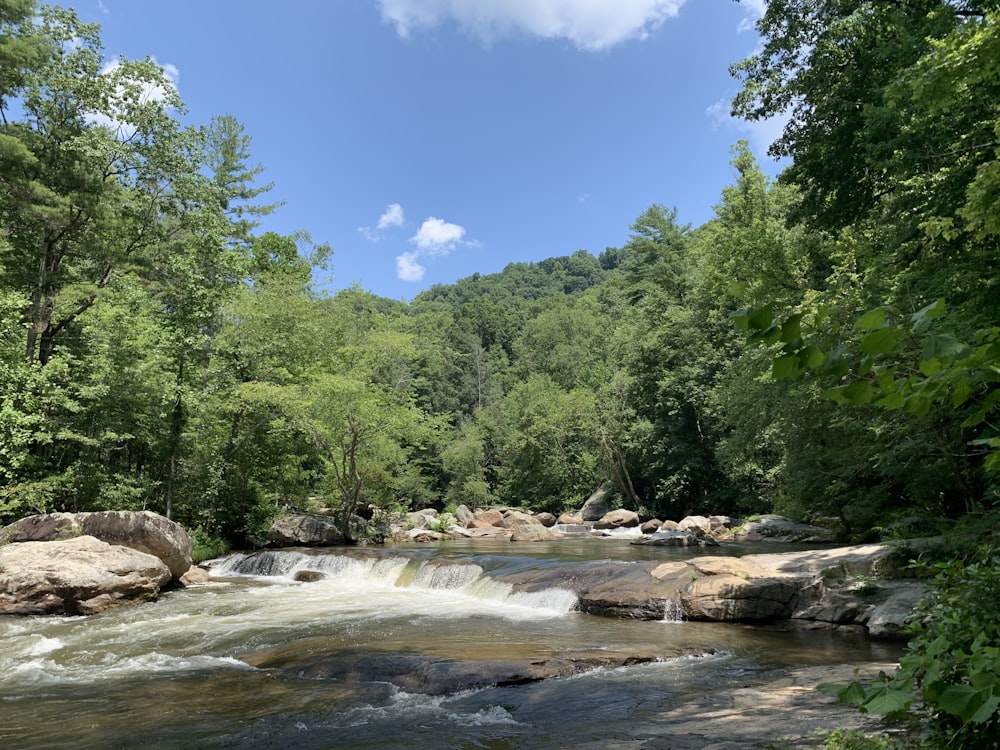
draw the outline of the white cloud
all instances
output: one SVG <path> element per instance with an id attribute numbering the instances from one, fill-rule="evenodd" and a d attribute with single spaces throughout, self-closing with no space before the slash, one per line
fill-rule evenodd
<path id="1" fill-rule="evenodd" d="M 429 217 L 423 223 L 420 228 L 410 241 L 415 244 L 422 254 L 435 255 L 443 255 L 448 253 L 461 242 L 466 232 L 464 228 L 456 224 L 450 223 L 434 217 Z"/>
<path id="2" fill-rule="evenodd" d="M 780 138 L 789 119 L 788 115 L 784 114 L 761 121 L 749 121 L 737 118 L 732 116 L 730 99 L 722 98 L 706 109 L 706 114 L 712 121 L 714 130 L 725 129 L 747 139 L 755 153 L 761 157 L 767 154 L 768 149 L 772 143 Z"/>
<path id="3" fill-rule="evenodd" d="M 459 247 L 479 247 L 480 243 L 474 240 L 465 240 L 466 231 L 464 227 L 435 217 L 428 217 L 409 241 L 416 246 L 416 250 L 405 252 L 396 258 L 397 277 L 404 281 L 420 281 L 427 269 L 419 262 L 422 258 L 446 256 Z"/>
<path id="4" fill-rule="evenodd" d="M 403 226 L 405 222 L 404 212 L 402 206 L 398 203 L 393 203 L 388 205 L 385 210 L 379 218 L 374 231 L 370 226 L 359 227 L 358 231 L 366 237 L 369 241 L 374 242 L 379 241 L 387 230 L 397 227 Z"/>
<path id="5" fill-rule="evenodd" d="M 416 252 L 406 252 L 396 258 L 396 262 L 397 276 L 400 280 L 413 282 L 420 281 L 423 277 L 426 270 L 418 261 L 419 254 Z"/>
<path id="6" fill-rule="evenodd" d="M 377 228 L 380 232 L 390 228 L 404 225 L 404 213 L 400 203 L 392 203 L 387 207 L 385 211 L 380 217 L 378 221 Z"/>
<path id="7" fill-rule="evenodd" d="M 488 45 L 500 37 L 521 33 L 545 39 L 567 39 L 580 49 L 590 51 L 606 49 L 630 39 L 644 39 L 667 19 L 675 17 L 686 0 L 376 0 L 384 22 L 392 24 L 401 38 L 407 38 L 415 31 L 434 28 L 450 20 Z"/>

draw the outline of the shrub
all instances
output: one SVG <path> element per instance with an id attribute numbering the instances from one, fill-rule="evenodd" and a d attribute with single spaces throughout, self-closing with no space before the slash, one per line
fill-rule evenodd
<path id="1" fill-rule="evenodd" d="M 917 624 L 913 629 L 914 636 L 894 676 L 884 675 L 870 687 L 856 682 L 845 685 L 820 685 L 821 691 L 838 696 L 842 701 L 856 703 L 862 711 L 899 718 L 906 715 L 919 693 L 925 706 L 924 733 L 928 747 L 955 750 L 1000 750 L 1000 606 L 1000 553 L 992 547 L 984 547 L 973 562 L 955 561 L 936 565 L 937 573 L 927 594 L 916 607 Z"/>

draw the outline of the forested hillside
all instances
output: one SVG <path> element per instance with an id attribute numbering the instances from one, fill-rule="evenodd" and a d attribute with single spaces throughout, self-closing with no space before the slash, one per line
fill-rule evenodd
<path id="1" fill-rule="evenodd" d="M 761 24 L 764 49 L 732 69 L 743 85 L 734 109 L 749 120 L 791 114 L 785 134 L 772 149 L 791 164 L 775 184 L 767 179 L 744 141 L 732 149 L 733 183 L 721 191 L 713 220 L 691 228 L 665 205 L 639 206 L 619 245 L 596 256 L 583 250 L 426 290 L 410 303 L 375 297 L 359 287 L 327 294 L 311 277 L 335 252 L 307 237 L 261 232 L 257 220 L 276 208 L 237 117 L 221 114 L 202 126 L 182 125 L 175 91 L 155 100 L 143 96 L 144 85 L 163 85 L 163 72 L 149 59 L 104 69 L 99 30 L 65 10 L 39 8 L 28 0 L 0 0 L 0 523 L 39 511 L 147 507 L 236 546 L 259 543 L 270 519 L 288 509 L 445 506 L 496 503 L 557 512 L 575 507 L 600 484 L 612 483 L 619 504 L 662 519 L 698 512 L 742 515 L 772 511 L 833 524 L 845 539 L 877 538 L 910 517 L 953 518 L 991 510 L 998 501 L 1000 369 L 1000 36 L 995 5 L 919 0 L 897 3 L 772 0 Z"/>

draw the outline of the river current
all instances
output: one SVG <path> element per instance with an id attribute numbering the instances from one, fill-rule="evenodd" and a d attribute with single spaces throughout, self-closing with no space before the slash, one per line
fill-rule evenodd
<path id="1" fill-rule="evenodd" d="M 776 667 L 893 660 L 897 648 L 842 634 L 678 621 L 624 621 L 574 612 L 574 596 L 558 589 L 516 594 L 493 575 L 587 560 L 685 559 L 697 551 L 629 546 L 627 540 L 568 539 L 546 544 L 519 545 L 508 542 L 457 542 L 417 548 L 389 548 L 360 556 L 335 550 L 312 555 L 291 551 L 252 557 L 238 553 L 213 563 L 213 583 L 164 593 L 158 602 L 88 617 L 0 618 L 0 747 L 7 748 L 445 748 L 608 748 L 637 746 L 637 728 L 680 699 L 703 694 L 708 705 L 715 691 Z M 663 653 L 658 661 L 523 684 L 436 695 L 412 693 L 381 680 L 316 678 L 305 671 L 254 668 L 240 658 L 274 648 L 320 657 L 378 654 L 385 658 L 470 659 L 528 658 L 623 648 Z M 712 554 L 772 551 L 756 547 L 713 548 Z M 302 570 L 321 573 L 320 580 L 295 581 Z"/>

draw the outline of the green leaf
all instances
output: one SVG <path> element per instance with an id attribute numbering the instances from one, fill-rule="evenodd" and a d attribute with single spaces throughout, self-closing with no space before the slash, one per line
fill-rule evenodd
<path id="1" fill-rule="evenodd" d="M 914 694 L 912 690 L 904 687 L 899 687 L 891 682 L 884 682 L 875 685 L 868 689 L 866 698 L 860 707 L 861 712 L 883 715 L 897 714 L 906 711 L 914 700 Z"/>
<path id="2" fill-rule="evenodd" d="M 827 355 L 816 346 L 810 345 L 799 352 L 799 356 L 800 360 L 804 366 L 810 369 L 816 369 L 823 365 L 826 360 Z"/>
<path id="3" fill-rule="evenodd" d="M 938 705 L 943 711 L 958 717 L 964 721 L 968 722 L 986 705 L 990 695 L 988 690 L 976 690 L 967 684 L 949 685 L 939 696 Z"/>
<path id="4" fill-rule="evenodd" d="M 801 314 L 794 314 L 781 324 L 781 330 L 780 341 L 784 343 L 790 343 L 800 338 L 801 334 Z"/>
<path id="5" fill-rule="evenodd" d="M 798 355 L 784 355 L 773 360 L 772 367 L 772 378 L 777 379 L 788 379 L 798 377 L 803 372 Z"/>
<path id="6" fill-rule="evenodd" d="M 932 377 L 941 371 L 944 366 L 941 361 L 935 358 L 936 359 L 923 359 L 920 361 L 919 368 L 920 372 L 927 377 Z"/>
<path id="7" fill-rule="evenodd" d="M 747 320 L 749 327 L 755 330 L 762 330 L 767 329 L 773 324 L 773 309 L 772 305 L 767 305 L 756 310 L 752 310 L 748 312 Z"/>
<path id="8" fill-rule="evenodd" d="M 861 330 L 868 330 L 882 328 L 885 324 L 885 311 L 880 307 L 865 314 L 855 322 L 855 328 Z"/>
<path id="9" fill-rule="evenodd" d="M 898 392 L 893 392 L 883 396 L 875 401 L 875 405 L 886 409 L 893 410 L 902 409 L 905 403 L 905 400 L 902 394 Z"/>
<path id="10" fill-rule="evenodd" d="M 728 316 L 730 320 L 737 329 L 742 330 L 748 330 L 749 326 L 749 320 L 750 308 L 745 308 L 740 310 L 735 311 Z"/>
<path id="11" fill-rule="evenodd" d="M 915 333 L 921 333 L 929 327 L 931 320 L 938 318 L 944 315 L 945 311 L 945 302 L 943 298 L 939 298 L 934 302 L 926 306 L 912 315 L 911 320 L 912 331 Z"/>
<path id="12" fill-rule="evenodd" d="M 843 395 L 847 402 L 856 405 L 871 403 L 873 396 L 873 390 L 871 384 L 865 380 L 860 380 L 849 385 L 843 390 Z"/>
<path id="13" fill-rule="evenodd" d="M 954 337 L 948 334 L 930 335 L 925 339 L 923 354 L 923 359 L 930 360 L 936 358 L 941 358 L 950 361 L 965 352 L 967 348 L 966 345 L 959 341 Z"/>
<path id="14" fill-rule="evenodd" d="M 859 345 L 859 349 L 866 354 L 875 355 L 886 354 L 892 352 L 903 337 L 904 333 L 902 329 L 895 327 L 884 327 L 872 331 L 864 336 Z"/>

